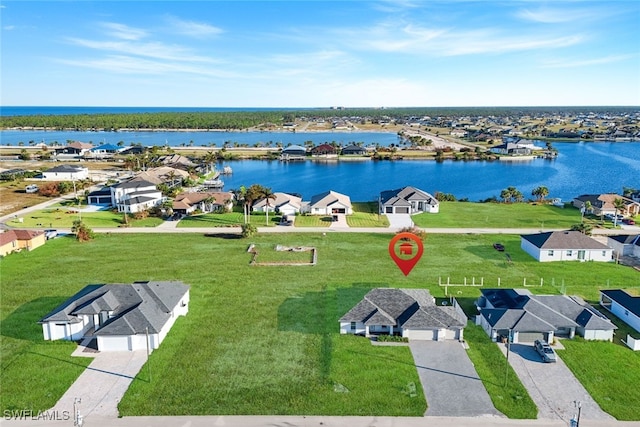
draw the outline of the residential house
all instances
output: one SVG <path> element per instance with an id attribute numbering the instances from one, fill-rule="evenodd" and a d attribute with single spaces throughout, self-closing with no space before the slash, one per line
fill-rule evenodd
<path id="1" fill-rule="evenodd" d="M 510 338 L 512 343 L 532 342 L 539 339 L 552 343 L 555 337 L 573 338 L 577 334 L 588 340 L 601 340 L 612 341 L 616 326 L 603 315 L 579 297 L 562 295 L 533 295 L 528 289 L 481 289 L 481 297 L 475 302 L 479 313 L 476 317 L 476 324 L 481 326 L 490 338 L 494 341 Z"/>
<path id="2" fill-rule="evenodd" d="M 607 237 L 607 245 L 613 249 L 614 255 L 623 256 L 631 256 L 640 257 L 640 233 L 635 235 L 613 235 Z"/>
<path id="3" fill-rule="evenodd" d="M 590 261 L 609 262 L 613 260 L 613 249 L 583 234 L 579 231 L 554 231 L 525 235 L 521 235 L 521 248 L 540 262 L 561 261 Z"/>
<path id="4" fill-rule="evenodd" d="M 514 156 L 527 156 L 532 154 L 532 150 L 530 146 L 512 142 L 508 142 L 503 144 L 495 146 L 490 148 L 490 151 L 495 154 Z"/>
<path id="5" fill-rule="evenodd" d="M 337 149 L 333 145 L 327 144 L 322 144 L 311 149 L 311 155 L 315 157 L 337 157 Z"/>
<path id="6" fill-rule="evenodd" d="M 634 216 L 640 214 L 640 203 L 626 197 L 616 194 L 592 194 L 588 195 L 581 195 L 573 199 L 572 203 L 575 208 L 583 209 L 588 200 L 591 204 L 591 212 L 587 212 L 598 216 L 602 216 L 608 214 L 621 214 L 627 216 Z M 618 210 L 617 213 L 614 203 L 616 199 L 621 199 L 624 205 L 623 211 Z"/>
<path id="7" fill-rule="evenodd" d="M 307 151 L 305 147 L 297 145 L 292 145 L 285 148 L 281 151 L 280 159 L 285 161 L 302 160 L 306 158 Z"/>
<path id="8" fill-rule="evenodd" d="M 352 204 L 349 196 L 332 191 L 327 191 L 313 196 L 309 203 L 303 203 L 302 210 L 315 215 L 327 215 L 344 214 L 349 215 L 353 214 Z"/>
<path id="9" fill-rule="evenodd" d="M 174 212 L 182 214 L 190 214 L 197 209 L 206 213 L 219 211 L 228 212 L 232 211 L 234 194 L 230 192 L 192 192 L 190 193 L 181 193 L 176 196 L 173 202 L 173 208 Z"/>
<path id="10" fill-rule="evenodd" d="M 88 179 L 89 175 L 89 171 L 88 168 L 82 166 L 72 165 L 63 164 L 63 165 L 56 166 L 47 170 L 42 173 L 42 179 L 48 181 L 71 181 Z"/>
<path id="11" fill-rule="evenodd" d="M 367 152 L 366 148 L 353 144 L 343 148 L 342 147 L 341 154 L 347 156 L 345 155 L 361 156 L 366 154 Z"/>
<path id="12" fill-rule="evenodd" d="M 188 313 L 189 293 L 189 286 L 181 282 L 169 281 L 149 281 L 130 284 L 112 284 L 88 285 L 45 316 L 40 320 L 45 340 L 80 340 L 88 338 L 96 338 L 98 351 L 132 351 L 158 348 L 179 316 L 184 316 Z"/>
<path id="13" fill-rule="evenodd" d="M 189 178 L 190 176 L 188 172 L 177 168 L 166 166 L 161 166 L 159 167 L 151 168 L 145 171 L 139 172 L 136 176 L 136 178 L 151 182 L 157 185 L 160 184 L 165 184 L 170 187 L 180 186 L 185 178 Z"/>
<path id="14" fill-rule="evenodd" d="M 164 166 L 168 166 L 172 168 L 179 169 L 186 171 L 197 167 L 199 165 L 192 161 L 187 157 L 177 154 L 166 155 L 160 156 L 156 159 L 156 163 Z"/>
<path id="15" fill-rule="evenodd" d="M 46 237 L 44 231 L 36 231 L 20 229 L 12 229 L 0 233 L 0 256 L 5 256 L 13 252 L 18 252 L 24 249 L 30 251 L 44 245 L 46 241 Z"/>
<path id="16" fill-rule="evenodd" d="M 161 204 L 165 199 L 160 190 L 157 189 L 156 184 L 139 178 L 133 178 L 133 179 L 114 185 L 110 187 L 111 195 L 111 205 L 116 207 L 118 212 L 131 213 L 135 213 L 143 211 Z"/>
<path id="17" fill-rule="evenodd" d="M 301 212 L 302 206 L 302 202 L 301 197 L 280 192 L 274 192 L 275 199 L 269 199 L 267 205 L 267 200 L 264 198 L 256 201 L 252 206 L 252 210 L 258 212 L 276 212 L 283 215 L 295 215 Z"/>
<path id="18" fill-rule="evenodd" d="M 411 186 L 408 186 L 401 189 L 390 190 L 384 191 L 380 193 L 379 204 L 380 204 L 379 211 L 382 214 L 394 214 L 399 213 L 410 214 L 414 214 L 426 212 L 431 213 L 439 213 L 439 203 L 437 199 L 430 194 Z"/>
<path id="19" fill-rule="evenodd" d="M 464 138 L 468 136 L 468 131 L 461 129 L 455 129 L 450 132 L 450 135 L 455 137 Z"/>
<path id="20" fill-rule="evenodd" d="M 369 337 L 377 335 L 399 335 L 410 340 L 428 340 L 443 341 L 447 339 L 463 340 L 463 330 L 468 320 L 454 299 L 452 305 L 437 306 L 434 299 L 426 289 L 402 289 L 376 288 L 368 292 L 360 302 L 339 319 L 341 334 L 359 334 Z"/>
<path id="21" fill-rule="evenodd" d="M 65 146 L 59 147 L 55 147 L 54 151 L 56 155 L 70 155 L 76 157 L 83 156 L 86 152 L 90 151 L 94 146 L 90 143 L 86 143 L 75 141 L 70 143 Z"/>
<path id="22" fill-rule="evenodd" d="M 618 289 L 614 290 L 600 290 L 600 305 L 605 308 L 634 329 L 640 333 L 640 296 L 633 296 L 623 290 Z"/>
<path id="23" fill-rule="evenodd" d="M 87 198 L 87 202 L 89 205 L 104 206 L 111 206 L 112 204 L 111 187 L 104 187 L 100 189 L 90 192 Z"/>

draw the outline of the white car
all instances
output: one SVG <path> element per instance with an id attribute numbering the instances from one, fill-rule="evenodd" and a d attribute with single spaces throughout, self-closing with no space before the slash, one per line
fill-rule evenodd
<path id="1" fill-rule="evenodd" d="M 34 185 L 30 185 L 26 186 L 25 191 L 27 193 L 36 193 L 38 190 L 38 186 L 33 184 Z"/>

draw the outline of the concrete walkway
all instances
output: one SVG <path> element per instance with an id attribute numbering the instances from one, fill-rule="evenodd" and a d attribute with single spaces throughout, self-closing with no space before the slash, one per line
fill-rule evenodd
<path id="1" fill-rule="evenodd" d="M 84 347 L 79 346 L 74 355 L 94 357 L 93 361 L 70 387 L 51 410 L 61 412 L 66 411 L 73 413 L 74 401 L 78 397 L 82 402 L 78 405 L 81 415 L 85 417 L 104 417 L 115 418 L 119 415 L 117 407 L 122 397 L 137 374 L 147 360 L 146 350 L 126 352 L 81 353 Z"/>
<path id="2" fill-rule="evenodd" d="M 457 416 L 461 417 L 482 416 L 504 416 L 494 406 L 486 390 L 464 348 L 460 342 L 453 340 L 446 341 L 410 341 L 410 347 L 427 401 L 428 408 L 425 414 L 427 416 Z"/>

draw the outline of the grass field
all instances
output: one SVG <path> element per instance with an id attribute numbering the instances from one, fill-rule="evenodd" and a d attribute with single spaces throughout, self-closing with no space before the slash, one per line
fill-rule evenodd
<path id="1" fill-rule="evenodd" d="M 556 228 L 569 228 L 574 224 L 579 223 L 581 219 L 580 211 L 571 207 L 561 208 L 550 205 L 519 203 L 510 204 L 494 203 L 441 202 L 438 215 L 426 213 L 412 216 L 413 221 L 418 227 L 429 228 L 454 228 L 461 227 L 484 228 L 539 228 L 543 229 Z"/>
<path id="2" fill-rule="evenodd" d="M 70 359 L 73 343 L 43 342 L 38 319 L 88 283 L 119 283 L 140 280 L 181 280 L 192 286 L 189 316 L 179 319 L 159 349 L 151 355 L 153 382 L 147 382 L 144 368 L 119 404 L 122 415 L 201 414 L 302 414 L 423 416 L 425 403 L 410 351 L 405 347 L 372 347 L 366 339 L 338 334 L 338 319 L 374 287 L 428 288 L 437 297 L 445 295 L 437 279 L 450 277 L 452 282 L 462 282 L 465 277 L 484 277 L 485 286 L 494 285 L 500 277 L 503 286 L 518 287 L 526 277 L 528 283 L 537 283 L 544 277 L 544 286 L 529 288 L 535 293 L 557 293 L 563 284 L 566 291 L 596 301 L 599 288 L 640 287 L 640 275 L 629 267 L 598 263 L 539 263 L 519 249 L 519 237 L 506 235 L 427 235 L 423 259 L 406 278 L 387 255 L 388 235 L 349 233 L 290 233 L 279 235 L 258 235 L 248 239 L 222 238 L 192 234 L 178 235 L 153 234 L 99 235 L 95 240 L 81 244 L 70 238 L 59 238 L 34 251 L 14 254 L 1 260 L 2 274 L 0 289 L 2 408 L 48 409 L 81 371 L 85 359 Z M 318 250 L 318 266 L 250 266 L 249 242 L 265 248 L 279 244 L 289 246 L 315 246 Z M 503 413 L 515 418 L 531 416 L 518 389 L 502 389 L 491 373 L 494 355 L 481 350 L 475 352 L 474 363 L 488 368 L 478 370 L 493 400 L 505 400 Z M 621 375 L 611 384 L 637 398 L 637 378 Z M 479 294 L 477 288 L 448 288 L 468 308 Z M 514 260 L 510 264 L 490 245 L 499 238 Z M 483 338 L 470 332 L 468 338 L 471 349 L 482 348 Z M 594 396 L 601 396 L 602 383 L 590 382 Z M 591 343 L 575 342 L 589 354 Z M 418 395 L 411 398 L 410 384 L 417 384 Z M 640 355 L 630 353 L 628 361 L 639 363 Z"/>
<path id="3" fill-rule="evenodd" d="M 84 212 L 79 213 L 71 207 L 62 206 L 58 205 L 34 212 L 29 213 L 21 217 L 23 222 L 21 223 L 14 219 L 6 222 L 8 225 L 16 227 L 35 228 L 71 228 L 75 219 L 81 219 L 89 228 L 102 228 L 119 227 L 123 226 L 123 214 L 110 211 Z M 155 217 L 149 217 L 138 220 L 134 219 L 130 214 L 128 218 L 130 227 L 155 227 L 162 223 L 162 219 Z"/>
<path id="4" fill-rule="evenodd" d="M 378 210 L 378 202 L 352 202 L 354 213 L 351 215 L 346 216 L 347 224 L 351 227 L 389 227 L 389 223 L 388 218 L 384 215 L 379 215 Z"/>

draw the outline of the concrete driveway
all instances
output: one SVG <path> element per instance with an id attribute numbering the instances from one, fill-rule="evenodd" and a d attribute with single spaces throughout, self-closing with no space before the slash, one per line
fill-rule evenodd
<path id="1" fill-rule="evenodd" d="M 435 341 L 410 341 L 410 347 L 426 398 L 428 406 L 425 416 L 437 416 L 472 417 L 492 415 L 497 416 L 504 415 L 495 409 L 485 388 L 478 376 L 462 344 L 452 340 L 439 342 Z"/>
<path id="2" fill-rule="evenodd" d="M 413 227 L 414 224 L 411 218 L 411 215 L 407 214 L 386 214 L 390 224 L 389 228 L 399 229 L 409 227 Z"/>
<path id="3" fill-rule="evenodd" d="M 78 406 L 80 414 L 84 417 L 90 416 L 95 417 L 115 417 L 119 415 L 117 407 L 127 389 L 148 358 L 145 350 L 128 352 L 108 352 L 83 354 L 83 356 L 89 355 L 95 359 L 77 379 L 51 410 L 60 413 L 67 411 L 73 414 L 74 400 L 77 398 L 82 399 Z M 73 355 L 80 355 L 84 347 L 80 346 Z M 142 376 L 146 379 L 146 373 Z"/>
<path id="4" fill-rule="evenodd" d="M 559 356 L 557 363 L 544 363 L 531 344 L 511 344 L 509 356 L 509 362 L 538 408 L 538 418 L 553 419 L 559 419 L 568 423 L 573 418 L 577 411 L 574 401 L 582 402 L 581 419 L 608 420 L 615 419 L 603 411 L 591 397 L 565 364 Z M 506 354 L 506 344 L 498 343 L 499 348 Z"/>

